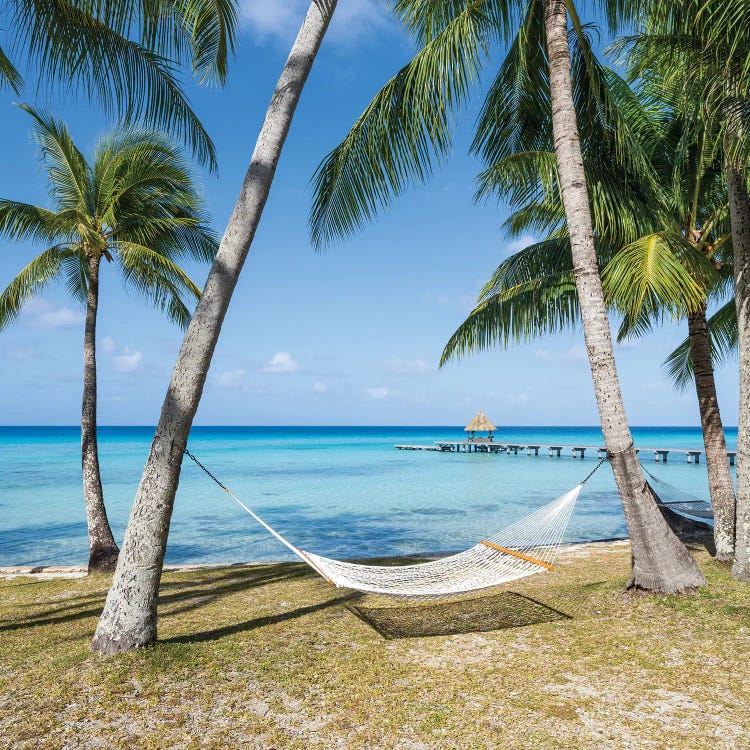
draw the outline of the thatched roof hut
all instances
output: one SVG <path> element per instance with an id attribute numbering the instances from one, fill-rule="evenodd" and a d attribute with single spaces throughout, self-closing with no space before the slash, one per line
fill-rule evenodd
<path id="1" fill-rule="evenodd" d="M 470 433 L 481 432 L 489 432 L 490 434 L 498 429 L 483 412 L 479 411 L 471 421 L 465 426 L 465 431 Z"/>

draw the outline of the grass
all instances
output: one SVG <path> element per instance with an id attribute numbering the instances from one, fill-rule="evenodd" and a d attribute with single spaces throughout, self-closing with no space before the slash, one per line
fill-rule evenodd
<path id="1" fill-rule="evenodd" d="M 333 749 L 382 748 L 405 750 L 429 748 L 737 748 L 750 747 L 750 684 L 747 665 L 750 646 L 750 588 L 731 580 L 727 567 L 696 551 L 710 586 L 691 596 L 656 597 L 625 593 L 630 553 L 624 545 L 601 545 L 565 555 L 555 573 L 540 575 L 445 608 L 423 603 L 415 613 L 403 605 L 334 589 L 299 565 L 279 564 L 164 574 L 157 647 L 105 660 L 90 653 L 89 644 L 107 587 L 107 578 L 35 580 L 29 577 L 0 581 L 0 748 L 222 748 Z M 495 613 L 502 630 L 406 638 L 398 630 L 416 622 L 434 631 L 490 626 Z M 383 627 L 391 639 L 384 639 L 369 623 Z M 523 602 L 534 603 L 524 615 Z"/>

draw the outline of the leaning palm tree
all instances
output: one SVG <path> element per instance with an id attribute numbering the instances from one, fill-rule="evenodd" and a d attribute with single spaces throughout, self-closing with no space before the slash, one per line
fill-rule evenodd
<path id="1" fill-rule="evenodd" d="M 108 115 L 118 115 L 125 123 L 143 121 L 185 140 L 199 159 L 216 168 L 213 144 L 186 99 L 175 71 L 175 63 L 187 63 L 201 82 L 222 84 L 226 78 L 228 57 L 234 46 L 237 6 L 235 0 L 141 0 L 126 2 L 115 0 L 9 0 L 0 13 L 0 87 L 19 92 L 24 82 L 20 70 L 35 78 L 37 90 L 63 84 L 67 93 L 79 91 L 99 104 Z"/>
<path id="2" fill-rule="evenodd" d="M 97 399 L 96 332 L 101 264 L 104 259 L 118 268 L 127 287 L 140 293 L 184 328 L 190 319 L 190 304 L 201 295 L 199 290 L 177 263 L 182 259 L 212 260 L 218 244 L 207 226 L 193 178 L 178 150 L 160 135 L 136 130 L 119 130 L 99 141 L 92 161 L 88 162 L 72 140 L 65 124 L 25 106 L 34 121 L 33 135 L 49 179 L 53 210 L 8 199 L 0 199 L 0 234 L 14 241 L 45 242 L 47 249 L 25 266 L 0 296 L 0 329 L 10 323 L 20 312 L 24 304 L 52 282 L 63 280 L 70 295 L 85 305 L 83 398 L 81 428 L 83 487 L 89 538 L 89 572 L 112 572 L 119 552 L 107 518 L 99 467 L 97 443 Z"/>
<path id="3" fill-rule="evenodd" d="M 157 635 L 157 600 L 172 511 L 184 453 L 225 315 L 259 223 L 290 126 L 302 92 L 336 7 L 337 0 L 312 0 L 274 91 L 242 186 L 200 300 L 186 332 L 172 375 L 148 458 L 134 502 L 116 570 L 92 644 L 93 651 L 109 654 L 147 646 L 155 642 Z"/>
<path id="4" fill-rule="evenodd" d="M 526 8 L 513 50 L 526 67 L 521 94 L 541 90 L 548 98 L 537 114 L 550 124 L 562 206 L 573 260 L 573 279 L 580 305 L 584 333 L 604 439 L 625 512 L 633 551 L 632 586 L 663 593 L 687 590 L 706 583 L 696 563 L 667 526 L 650 493 L 634 447 L 623 404 L 594 241 L 593 224 L 572 80 L 570 36 L 575 39 L 582 52 L 577 59 L 596 78 L 592 53 L 573 2 L 562 0 L 529 0 L 525 3 L 493 1 L 436 3 L 431 0 L 396 0 L 394 7 L 421 47 L 415 57 L 379 92 L 339 146 L 332 151 L 318 170 L 312 217 L 312 237 L 320 245 L 354 231 L 410 184 L 427 179 L 436 161 L 446 158 L 450 151 L 452 112 L 465 102 L 472 84 L 478 77 L 490 50 L 513 29 L 512 13 L 522 5 Z M 637 9 L 640 3 L 602 2 L 613 21 L 629 6 Z M 533 116 L 515 124 L 514 132 L 533 136 Z M 630 155 L 623 143 L 619 155 L 625 161 Z M 583 123 L 589 112 L 580 112 Z"/>

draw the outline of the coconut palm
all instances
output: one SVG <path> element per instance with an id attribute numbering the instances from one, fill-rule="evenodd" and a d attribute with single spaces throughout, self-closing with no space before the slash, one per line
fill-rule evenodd
<path id="1" fill-rule="evenodd" d="M 316 193 L 312 213 L 312 237 L 320 245 L 356 230 L 410 184 L 425 181 L 437 161 L 446 158 L 450 151 L 452 113 L 465 102 L 472 83 L 476 81 L 492 47 L 510 32 L 518 37 L 510 52 L 517 54 L 523 76 L 512 95 L 547 95 L 543 108 L 515 124 L 515 133 L 527 136 L 536 117 L 543 117 L 550 124 L 562 206 L 573 259 L 573 274 L 603 433 L 625 512 L 633 553 L 631 585 L 653 591 L 672 592 L 690 589 L 706 582 L 693 559 L 667 526 L 647 486 L 630 434 L 621 394 L 594 241 L 591 211 L 572 81 L 570 36 L 581 53 L 576 60 L 587 68 L 592 81 L 598 80 L 591 49 L 573 3 L 562 0 L 529 0 L 518 33 L 510 20 L 521 3 L 499 1 L 434 3 L 430 0 L 396 0 L 394 8 L 408 30 L 414 33 L 420 48 L 415 57 L 384 86 L 346 136 L 320 166 L 315 179 Z M 625 10 L 639 7 L 640 3 L 603 2 L 612 22 Z M 589 111 L 581 113 L 582 127 L 589 112 L 595 112 L 597 84 Z M 625 146 L 619 152 L 624 162 L 631 157 Z"/>
<path id="2" fill-rule="evenodd" d="M 682 75 L 682 71 L 689 70 L 691 75 L 682 82 L 686 92 L 709 115 L 720 118 L 720 131 L 724 155 L 724 169 L 727 188 L 733 249 L 740 377 L 740 390 L 737 459 L 737 516 L 734 575 L 750 582 L 750 430 L 750 281 L 750 194 L 748 190 L 750 143 L 748 136 L 748 114 L 750 110 L 750 4 L 745 0 L 684 0 L 679 3 L 651 3 L 646 16 L 646 32 L 635 40 L 642 59 L 652 59 L 651 67 L 662 71 L 663 84 L 670 88 Z"/>
<path id="3" fill-rule="evenodd" d="M 8 88 L 18 93 L 24 84 L 19 68 L 25 67 L 36 80 L 36 88 L 49 91 L 53 85 L 63 85 L 67 93 L 79 91 L 99 104 L 107 114 L 116 114 L 126 122 L 146 121 L 153 126 L 185 139 L 201 160 L 215 167 L 215 153 L 210 138 L 189 105 L 175 73 L 174 63 L 189 63 L 200 82 L 224 83 L 227 71 L 227 61 L 234 45 L 237 9 L 235 0 L 152 0 L 148 2 L 124 0 L 11 0 L 0 10 L 0 88 Z"/>
<path id="4" fill-rule="evenodd" d="M 96 652 L 109 654 L 147 646 L 157 638 L 157 599 L 170 522 L 184 451 L 226 312 L 259 223 L 297 104 L 335 9 L 337 0 L 312 0 L 272 96 L 240 194 L 231 215 L 201 298 L 187 330 L 172 375 L 148 458 L 134 503 L 114 577 L 92 644 Z"/>
<path id="5" fill-rule="evenodd" d="M 706 316 L 707 296 L 724 297 L 731 270 L 726 198 L 720 154 L 712 146 L 718 143 L 708 124 L 692 111 L 676 114 L 675 103 L 656 102 L 647 86 L 642 88 L 640 102 L 612 70 L 607 73 L 623 116 L 637 137 L 630 144 L 650 160 L 649 178 L 639 186 L 639 175 L 623 169 L 609 145 L 606 130 L 596 121 L 583 141 L 587 179 L 591 192 L 598 254 L 608 303 L 625 315 L 619 337 L 645 333 L 656 319 L 687 316 L 689 331 L 688 342 L 670 357 L 672 375 L 682 385 L 693 379 L 697 389 L 715 517 L 716 556 L 728 560 L 733 554 L 735 501 L 713 373 L 713 359 L 731 346 L 731 316 L 722 307 L 712 328 L 725 324 L 710 337 Z M 507 140 L 499 135 L 512 127 L 518 113 L 494 101 L 492 109 L 482 112 L 479 149 L 490 165 L 480 177 L 480 195 L 493 191 L 509 198 L 515 209 L 507 224 L 516 232 L 528 231 L 530 225 L 555 229 L 547 241 L 523 250 L 503 262 L 480 296 L 480 303 L 450 339 L 443 354 L 442 362 L 471 350 L 551 332 L 580 320 L 572 277 L 572 263 L 567 235 L 559 225 L 561 209 L 555 174 L 546 176 L 550 152 L 498 153 L 497 144 L 508 150 Z M 647 233 L 633 239 L 636 227 Z M 704 262 L 709 257 L 718 269 Z"/>
<path id="6" fill-rule="evenodd" d="M 33 135 L 49 180 L 54 207 L 50 209 L 8 199 L 0 199 L 0 233 L 11 240 L 42 242 L 48 247 L 21 270 L 0 296 L 0 329 L 10 323 L 26 303 L 52 282 L 62 281 L 71 295 L 85 306 L 83 401 L 81 426 L 83 485 L 89 537 L 89 572 L 112 572 L 119 554 L 105 510 L 97 447 L 97 417 L 96 323 L 99 300 L 99 278 L 103 259 L 117 267 L 126 286 L 139 293 L 184 328 L 190 319 L 190 305 L 201 293 L 177 262 L 183 259 L 212 260 L 218 244 L 208 228 L 192 176 L 178 150 L 161 135 L 135 130 L 120 130 L 100 140 L 90 163 L 75 145 L 64 123 L 24 106 L 33 119 Z"/>

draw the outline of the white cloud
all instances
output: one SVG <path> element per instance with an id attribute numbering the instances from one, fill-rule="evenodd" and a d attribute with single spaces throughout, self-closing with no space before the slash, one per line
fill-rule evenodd
<path id="1" fill-rule="evenodd" d="M 299 365 L 288 352 L 278 352 L 273 355 L 270 361 L 263 366 L 263 371 L 268 373 L 281 374 L 291 373 L 299 370 Z"/>
<path id="2" fill-rule="evenodd" d="M 381 386 L 379 387 L 374 387 L 366 388 L 366 392 L 368 400 L 379 401 L 386 399 L 389 395 L 389 390 L 386 388 Z"/>
<path id="3" fill-rule="evenodd" d="M 33 322 L 36 327 L 47 329 L 55 329 L 76 326 L 82 324 L 84 320 L 84 316 L 82 312 L 65 307 L 52 308 L 38 314 Z"/>
<path id="4" fill-rule="evenodd" d="M 116 370 L 123 373 L 129 373 L 138 370 L 142 364 L 143 356 L 140 351 L 132 351 L 129 347 L 125 347 L 122 353 L 114 358 L 114 365 Z"/>
<path id="5" fill-rule="evenodd" d="M 511 255 L 537 242 L 537 240 L 532 234 L 525 234 L 505 244 L 505 249 L 507 255 Z"/>
<path id="6" fill-rule="evenodd" d="M 320 381 L 316 381 L 313 386 L 313 392 L 320 394 L 327 392 L 328 388 L 326 383 Z"/>
<path id="7" fill-rule="evenodd" d="M 424 361 L 420 359 L 412 360 L 404 360 L 399 358 L 395 358 L 386 362 L 383 367 L 386 372 L 393 375 L 414 376 L 418 376 L 426 374 L 432 371 L 432 368 Z"/>
<path id="8" fill-rule="evenodd" d="M 101 352 L 108 353 L 114 353 L 116 346 L 114 339 L 109 336 L 103 336 L 99 342 L 99 348 Z"/>
<path id="9" fill-rule="evenodd" d="M 214 383 L 220 387 L 231 388 L 236 388 L 240 386 L 244 380 L 246 372 L 242 369 L 235 369 L 233 370 L 225 371 L 218 374 L 213 377 Z"/>
<path id="10" fill-rule="evenodd" d="M 309 6 L 309 0 L 241 0 L 240 6 L 242 19 L 253 33 L 261 37 L 272 37 L 284 44 L 291 44 L 299 29 Z M 374 0 L 347 0 L 339 3 L 327 34 L 328 39 L 339 43 L 350 44 L 380 28 L 385 28 L 388 24 L 387 16 Z"/>

